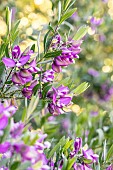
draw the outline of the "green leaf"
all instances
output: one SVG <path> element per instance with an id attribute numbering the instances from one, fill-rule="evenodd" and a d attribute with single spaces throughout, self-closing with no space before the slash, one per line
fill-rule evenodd
<path id="1" fill-rule="evenodd" d="M 51 30 L 50 30 L 45 34 L 44 41 L 44 54 L 46 52 L 47 48 L 47 43 L 49 34 Z"/>
<path id="2" fill-rule="evenodd" d="M 53 156 L 56 151 L 56 154 L 59 150 L 59 148 L 64 146 L 66 141 L 65 138 L 65 136 L 60 139 L 60 140 L 50 152 L 48 156 L 48 160 L 49 159 Z"/>
<path id="3" fill-rule="evenodd" d="M 42 85 L 38 84 L 33 88 L 33 93 L 35 96 L 38 90 L 39 88 L 40 90 L 41 86 Z"/>
<path id="4" fill-rule="evenodd" d="M 44 87 L 42 93 L 42 98 L 44 99 L 46 97 L 47 93 L 52 86 L 53 85 L 48 85 Z"/>
<path id="5" fill-rule="evenodd" d="M 29 166 L 30 168 L 31 162 L 29 161 L 27 161 L 23 163 L 19 166 L 20 167 L 16 169 L 18 170 L 26 170 Z"/>
<path id="6" fill-rule="evenodd" d="M 74 8 L 68 11 L 63 15 L 58 23 L 59 26 L 63 21 L 64 21 L 73 15 L 73 14 L 77 9 L 78 8 Z"/>
<path id="7" fill-rule="evenodd" d="M 76 0 L 72 0 L 72 1 L 70 1 L 70 3 L 67 2 L 68 5 L 67 4 L 65 10 L 68 11 L 68 9 L 70 9 L 74 4 Z M 65 1 L 65 0 L 64 0 Z M 67 1 L 68 1 L 68 0 Z"/>
<path id="8" fill-rule="evenodd" d="M 73 142 L 73 140 L 68 140 L 70 141 L 67 141 L 63 148 L 64 152 L 66 150 L 71 146 L 72 146 Z"/>
<path id="9" fill-rule="evenodd" d="M 47 58 L 53 58 L 59 56 L 62 52 L 62 50 L 60 50 L 58 51 L 50 52 L 46 53 L 44 57 Z"/>
<path id="10" fill-rule="evenodd" d="M 0 79 L 2 75 L 5 67 L 5 66 L 1 61 L 0 66 Z"/>
<path id="11" fill-rule="evenodd" d="M 38 41 L 37 40 L 36 38 L 32 36 L 28 36 L 28 38 L 34 41 Z"/>
<path id="12" fill-rule="evenodd" d="M 93 161 L 89 159 L 84 159 L 86 158 L 83 159 L 84 163 L 89 164 Z"/>
<path id="13" fill-rule="evenodd" d="M 105 139 L 104 146 L 103 156 L 104 162 L 106 159 L 107 152 L 106 145 L 106 141 Z"/>
<path id="14" fill-rule="evenodd" d="M 23 123 L 26 119 L 27 112 L 27 108 L 25 107 L 22 113 L 22 119 L 21 117 L 22 121 Z"/>
<path id="15" fill-rule="evenodd" d="M 99 161 L 96 165 L 95 163 L 94 166 L 95 170 L 100 170 L 100 164 Z"/>
<path id="16" fill-rule="evenodd" d="M 12 36 L 18 29 L 19 23 L 20 25 L 20 20 L 18 20 L 15 24 L 11 31 Z"/>
<path id="17" fill-rule="evenodd" d="M 9 7 L 6 7 L 6 23 L 8 27 L 8 32 L 10 32 L 11 28 L 11 10 L 10 12 Z"/>
<path id="18" fill-rule="evenodd" d="M 66 170 L 67 164 L 68 161 L 66 157 L 64 155 L 63 162 L 62 170 Z"/>
<path id="19" fill-rule="evenodd" d="M 64 5 L 64 10 L 66 10 L 71 1 L 72 0 L 65 0 Z"/>
<path id="20" fill-rule="evenodd" d="M 63 79 L 59 82 L 58 83 L 57 85 L 59 86 L 62 85 L 67 86 L 68 85 L 70 81 L 70 77 L 67 77 Z"/>
<path id="21" fill-rule="evenodd" d="M 29 106 L 27 110 L 27 120 L 29 118 L 36 108 L 38 104 L 39 100 L 39 97 L 37 96 L 32 96 Z"/>
<path id="22" fill-rule="evenodd" d="M 73 92 L 75 96 L 76 96 L 82 93 L 90 86 L 87 82 L 83 82 L 83 83 L 79 85 L 76 89 L 72 90 L 72 94 Z"/>
<path id="23" fill-rule="evenodd" d="M 15 170 L 19 167 L 20 163 L 21 162 L 17 161 L 15 162 L 11 165 L 10 170 Z"/>
<path id="24" fill-rule="evenodd" d="M 107 163 L 109 160 L 113 155 L 113 144 L 108 151 L 106 158 Z"/>
<path id="25" fill-rule="evenodd" d="M 5 166 L 7 166 L 5 165 L 9 162 L 9 158 L 5 158 L 4 160 L 3 158 L 1 162 L 0 160 L 0 167 Z"/>
<path id="26" fill-rule="evenodd" d="M 34 53 L 35 51 L 35 45 L 34 43 L 31 47 L 31 51 L 32 49 Z"/>
<path id="27" fill-rule="evenodd" d="M 66 170 L 70 170 L 75 162 L 77 158 L 75 157 L 71 158 L 69 158 L 68 161 Z"/>
<path id="28" fill-rule="evenodd" d="M 86 34 L 88 30 L 88 26 L 83 25 L 85 26 L 80 27 L 75 35 L 73 39 L 75 40 L 79 40 L 83 38 Z"/>

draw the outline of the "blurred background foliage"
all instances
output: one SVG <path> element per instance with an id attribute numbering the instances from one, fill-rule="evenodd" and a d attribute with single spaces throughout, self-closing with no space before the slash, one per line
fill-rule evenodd
<path id="1" fill-rule="evenodd" d="M 65 135 L 73 138 L 76 136 L 83 137 L 85 143 L 87 142 L 91 147 L 100 152 L 102 151 L 103 143 L 106 138 L 108 146 L 112 144 L 113 140 L 113 110 L 113 66 L 113 4 L 113 0 L 92 0 L 94 1 L 86 0 L 76 0 L 75 4 L 72 6 L 77 7 L 77 12 L 69 19 L 63 23 L 59 31 L 64 39 L 69 33 L 69 37 L 73 37 L 76 32 L 78 28 L 84 24 L 89 26 L 88 33 L 84 40 L 79 60 L 76 60 L 76 63 L 63 70 L 63 74 L 61 73 L 56 77 L 56 81 L 62 82 L 66 77 L 70 77 L 68 81 L 72 81 L 75 85 L 79 85 L 81 82 L 85 81 L 89 82 L 90 86 L 83 96 L 77 97 L 79 96 L 73 98 L 73 106 L 70 108 L 66 108 L 73 112 L 66 115 L 61 115 L 57 117 L 50 116 L 50 114 L 46 114 L 46 111 L 42 110 L 43 114 L 39 114 L 41 109 L 37 107 L 35 111 L 37 116 L 30 122 L 33 124 L 34 129 L 41 127 L 45 132 L 49 134 L 49 138 L 58 137 Z M 37 36 L 40 37 L 40 52 L 43 52 L 42 37 L 46 32 L 49 22 L 52 22 L 53 27 L 57 19 L 58 14 L 57 7 L 61 1 L 57 0 L 26 0 L 22 1 L 18 0 L 0 0 L 0 44 L 6 32 L 6 25 L 4 20 L 5 16 L 5 9 L 8 5 L 12 10 L 13 14 L 12 23 L 16 20 L 21 20 L 19 26 L 20 30 L 19 35 L 19 43 L 23 51 L 27 46 L 33 44 L 37 44 Z M 97 26 L 92 25 L 90 21 L 91 17 L 102 19 L 102 23 Z M 18 113 L 17 117 L 19 117 L 22 108 L 20 105 L 20 111 L 16 112 Z M 64 86 L 67 81 L 63 81 Z"/>

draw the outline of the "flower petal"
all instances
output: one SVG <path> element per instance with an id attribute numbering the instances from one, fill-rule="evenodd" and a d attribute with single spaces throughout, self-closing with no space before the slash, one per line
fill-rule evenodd
<path id="1" fill-rule="evenodd" d="M 20 56 L 21 50 L 20 52 L 20 47 L 19 46 L 15 46 L 12 51 L 12 57 L 14 58 L 18 58 Z"/>
<path id="2" fill-rule="evenodd" d="M 19 64 L 20 62 L 22 66 L 26 64 L 30 58 L 30 55 L 25 55 L 27 56 L 21 56 L 20 60 L 19 58 Z"/>
<path id="3" fill-rule="evenodd" d="M 16 65 L 14 60 L 9 58 L 4 57 L 2 60 L 5 65 L 5 66 L 13 68 L 11 67 L 14 67 Z"/>
<path id="4" fill-rule="evenodd" d="M 52 65 L 52 69 L 56 72 L 58 73 L 62 71 L 61 66 L 59 66 L 54 63 Z"/>
<path id="5" fill-rule="evenodd" d="M 28 78 L 27 77 L 31 76 L 31 73 L 26 69 L 21 69 L 19 73 L 20 76 L 24 78 Z"/>
<path id="6" fill-rule="evenodd" d="M 24 80 L 19 76 L 19 73 L 14 73 L 12 77 L 12 80 L 14 84 L 23 85 L 25 84 Z"/>
<path id="7" fill-rule="evenodd" d="M 4 116 L 3 115 L 0 119 L 0 130 L 5 129 L 8 124 L 8 117 Z M 1 116 L 1 115 L 0 114 L 0 116 Z"/>
<path id="8" fill-rule="evenodd" d="M 10 147 L 10 142 L 5 142 L 2 144 L 0 144 L 0 153 L 4 153 L 7 152 Z"/>

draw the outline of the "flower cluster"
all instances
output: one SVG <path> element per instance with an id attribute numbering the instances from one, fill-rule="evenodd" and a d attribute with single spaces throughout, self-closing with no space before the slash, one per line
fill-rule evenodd
<path id="1" fill-rule="evenodd" d="M 4 104 L 0 103 L 0 136 L 3 135 L 3 130 L 7 127 L 9 118 L 12 117 L 15 112 L 16 112 L 17 108 L 16 107 L 11 105 L 11 103 L 9 103 L 6 101 L 5 100 Z"/>
<path id="2" fill-rule="evenodd" d="M 75 142 L 74 143 L 74 149 L 70 154 L 70 156 L 71 158 L 77 155 L 78 153 L 77 159 L 79 160 L 77 163 L 77 160 L 75 164 L 74 162 L 74 166 L 73 166 L 75 170 L 80 170 L 78 169 L 84 170 L 88 170 L 86 169 L 91 170 L 92 170 L 91 165 L 96 162 L 98 162 L 98 157 L 100 157 L 96 154 L 94 154 L 92 149 L 86 149 L 82 148 L 82 139 L 80 138 L 76 138 Z M 81 151 L 81 153 L 79 156 L 79 152 Z"/>
<path id="3" fill-rule="evenodd" d="M 0 162 L 4 160 L 12 157 L 14 158 L 16 154 L 16 157 L 20 163 L 20 164 L 25 162 L 28 161 L 29 161 L 30 164 L 28 168 L 27 166 L 27 170 L 34 170 L 34 168 L 39 161 L 41 163 L 38 170 L 48 170 L 49 168 L 48 164 L 47 166 L 47 161 L 48 161 L 44 153 L 44 149 L 48 148 L 50 147 L 50 143 L 46 141 L 45 143 L 44 140 L 47 136 L 47 134 L 44 134 L 40 131 L 35 132 L 35 133 L 31 131 L 32 132 L 28 131 L 26 135 L 24 131 L 24 135 L 26 136 L 30 139 L 29 144 L 25 142 L 25 138 L 26 137 L 22 138 L 22 134 L 24 129 L 24 125 L 22 122 L 14 123 L 13 121 L 13 125 L 10 131 L 10 134 L 9 139 L 6 141 L 0 144 L 0 154 L 2 154 L 2 156 L 0 160 Z M 8 167 L 3 167 L 5 166 L 1 167 L 1 168 L 9 170 Z M 11 137 L 11 140 L 8 140 L 10 139 Z M 33 140 L 34 142 L 31 141 Z"/>
<path id="4" fill-rule="evenodd" d="M 67 106 L 71 103 L 72 97 L 69 96 L 69 91 L 68 87 L 66 87 L 62 85 L 57 88 L 53 87 L 52 86 L 52 91 L 49 91 L 47 95 L 47 96 L 50 100 L 50 103 L 48 105 L 48 109 L 51 114 L 55 115 L 59 115 L 64 113 L 63 108 L 65 106 Z"/>
<path id="5" fill-rule="evenodd" d="M 48 70 L 42 74 L 42 81 L 45 83 L 49 82 L 53 82 L 54 76 L 54 72 L 51 68 L 51 70 Z"/>
<path id="6" fill-rule="evenodd" d="M 36 81 L 33 80 L 33 75 L 31 74 L 36 73 L 40 70 L 36 67 L 36 60 L 34 59 L 32 59 L 33 51 L 31 50 L 26 50 L 25 52 L 21 53 L 20 48 L 19 46 L 16 46 L 12 49 L 11 58 L 3 57 L 2 62 L 3 60 L 3 62 L 7 68 L 11 68 L 12 75 L 12 79 L 11 77 L 13 83 L 18 86 L 26 86 L 26 84 L 30 83 L 30 85 L 29 86 L 22 89 L 22 92 L 25 97 L 30 98 L 32 94 L 33 87 L 36 85 Z"/>
<path id="7" fill-rule="evenodd" d="M 52 47 L 53 51 L 55 49 L 60 50 L 62 51 L 61 55 L 58 56 L 54 58 L 52 66 L 52 68 L 56 73 L 57 71 L 57 73 L 62 71 L 62 67 L 65 67 L 73 63 L 74 63 L 74 59 L 77 58 L 79 58 L 78 54 L 82 51 L 81 50 L 80 46 L 82 42 L 82 40 L 80 41 L 68 40 L 67 42 L 63 42 L 61 39 L 60 35 L 56 35 L 54 39 L 53 38 Z"/>

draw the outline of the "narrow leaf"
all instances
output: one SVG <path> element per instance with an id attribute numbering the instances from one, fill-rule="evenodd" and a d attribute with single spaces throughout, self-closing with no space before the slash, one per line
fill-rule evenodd
<path id="1" fill-rule="evenodd" d="M 68 162 L 66 170 L 70 170 L 75 162 L 77 158 L 75 157 L 68 159 Z"/>
<path id="2" fill-rule="evenodd" d="M 59 26 L 63 21 L 64 21 L 73 15 L 73 14 L 77 9 L 78 8 L 74 8 L 68 11 L 63 15 L 58 23 Z"/>
<path id="3" fill-rule="evenodd" d="M 66 10 L 68 6 L 71 1 L 72 0 L 66 0 L 64 4 L 64 10 Z"/>
<path id="4" fill-rule="evenodd" d="M 110 161 L 109 160 L 113 155 L 113 144 L 108 151 L 106 158 L 106 161 Z"/>
<path id="5" fill-rule="evenodd" d="M 72 91 L 73 94 L 74 92 L 75 96 L 76 96 L 82 93 L 90 86 L 87 82 L 84 82 L 77 87 L 77 88 Z"/>
<path id="6" fill-rule="evenodd" d="M 60 140 L 50 152 L 48 156 L 48 160 L 49 159 L 53 156 L 55 152 L 57 153 L 58 152 L 60 147 L 64 146 L 64 145 L 66 141 L 65 142 L 65 137 L 62 137 Z"/>
<path id="7" fill-rule="evenodd" d="M 82 26 L 82 28 L 81 26 L 75 35 L 73 39 L 75 40 L 79 40 L 83 38 L 86 34 L 88 30 L 88 26 Z"/>
<path id="8" fill-rule="evenodd" d="M 60 50 L 58 51 L 57 51 L 46 53 L 44 57 L 47 58 L 53 58 L 58 56 L 63 52 Z"/>

